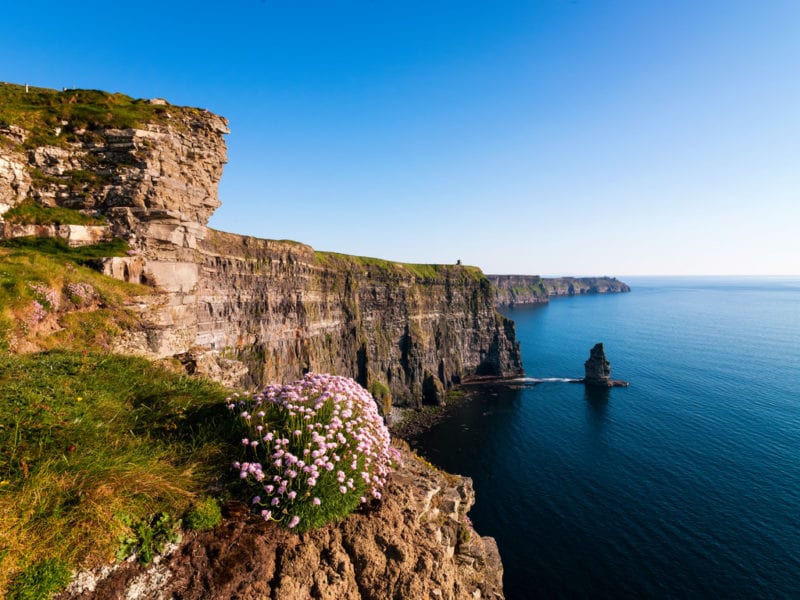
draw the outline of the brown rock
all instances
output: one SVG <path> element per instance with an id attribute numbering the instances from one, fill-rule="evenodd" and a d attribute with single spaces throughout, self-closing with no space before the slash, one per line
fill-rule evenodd
<path id="1" fill-rule="evenodd" d="M 204 599 L 258 599 L 305 600 L 309 598 L 350 599 L 440 598 L 447 600 L 482 598 L 502 599 L 502 566 L 494 539 L 479 537 L 465 516 L 475 500 L 470 479 L 444 473 L 425 464 L 405 447 L 402 451 L 404 464 L 390 478 L 381 501 L 339 523 L 299 536 L 252 516 L 243 504 L 229 507 L 229 517 L 211 533 L 189 533 L 175 551 L 148 569 L 127 563 L 103 578 L 80 576 L 62 599 L 133 597 L 144 600 L 161 598 Z"/>

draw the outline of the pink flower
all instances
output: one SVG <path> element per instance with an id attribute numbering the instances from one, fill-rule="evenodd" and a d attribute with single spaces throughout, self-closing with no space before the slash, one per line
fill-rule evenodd
<path id="1" fill-rule="evenodd" d="M 293 528 L 298 525 L 299 521 L 300 523 L 300 518 L 297 516 L 293 516 L 288 525 L 289 528 Z"/>
<path id="2" fill-rule="evenodd" d="M 318 506 L 321 504 L 321 500 L 317 497 L 314 497 L 312 501 L 312 503 L 314 506 Z"/>

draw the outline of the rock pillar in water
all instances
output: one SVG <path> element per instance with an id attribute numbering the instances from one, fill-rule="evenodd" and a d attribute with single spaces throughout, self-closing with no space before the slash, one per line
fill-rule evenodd
<path id="1" fill-rule="evenodd" d="M 589 358 L 585 363 L 585 376 L 584 383 L 591 385 L 595 385 L 607 387 L 611 387 L 610 372 L 610 364 L 606 358 L 602 342 L 597 344 L 591 349 Z"/>

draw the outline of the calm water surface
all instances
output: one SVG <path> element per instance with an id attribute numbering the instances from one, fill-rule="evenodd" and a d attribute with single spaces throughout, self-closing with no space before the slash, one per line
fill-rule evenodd
<path id="1" fill-rule="evenodd" d="M 527 378 L 580 377 L 591 345 L 602 340 L 615 378 L 630 380 L 631 387 L 590 393 L 582 385 L 557 382 L 480 386 L 470 405 L 416 440 L 419 451 L 438 466 L 473 477 L 478 500 L 470 515 L 480 533 L 496 537 L 504 560 L 507 598 L 800 598 L 800 279 L 630 278 L 631 294 L 558 299 L 545 306 L 513 308 L 504 313 L 516 321 Z"/>

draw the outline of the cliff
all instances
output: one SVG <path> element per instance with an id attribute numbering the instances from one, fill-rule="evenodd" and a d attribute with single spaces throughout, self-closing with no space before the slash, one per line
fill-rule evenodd
<path id="1" fill-rule="evenodd" d="M 478 268 L 458 266 L 415 265 L 319 252 L 295 242 L 265 240 L 208 230 L 207 221 L 219 203 L 217 187 L 227 155 L 223 135 L 228 132 L 226 120 L 201 109 L 172 106 L 162 100 L 136 100 L 117 94 L 80 90 L 52 91 L 0 84 L 0 237 L 58 236 L 75 245 L 112 237 L 125 239 L 131 248 L 127 256 L 108 258 L 97 264 L 104 273 L 129 282 L 149 284 L 158 292 L 129 307 L 138 313 L 138 325 L 115 339 L 112 350 L 155 358 L 179 358 L 188 369 L 229 384 L 249 387 L 293 379 L 310 369 L 351 376 L 363 384 L 385 386 L 398 406 L 442 402 L 445 389 L 473 375 L 508 375 L 521 373 L 521 360 L 512 322 L 495 313 L 493 288 Z M 65 209 L 100 221 L 94 225 L 26 220 L 24 207 L 29 203 L 52 210 Z"/>
<path id="2" fill-rule="evenodd" d="M 114 569 L 106 567 L 80 575 L 60 598 L 128 598 L 151 599 L 177 597 L 186 599 L 275 598 L 286 600 L 364 598 L 439 598 L 446 600 L 469 598 L 502 598 L 502 566 L 494 539 L 479 537 L 466 515 L 475 500 L 471 480 L 437 471 L 404 448 L 403 465 L 391 475 L 382 501 L 369 509 L 362 510 L 342 522 L 298 536 L 249 514 L 246 506 L 230 505 L 228 518 L 212 532 L 190 534 L 164 558 L 148 568 L 128 562 Z"/>
<path id="3" fill-rule="evenodd" d="M 630 292 L 630 286 L 612 277 L 593 277 L 577 278 L 573 277 L 553 278 L 544 278 L 533 275 L 486 275 L 494 288 L 494 301 L 496 306 L 512 306 L 516 304 L 539 304 L 548 302 L 550 297 Z"/>
<path id="4" fill-rule="evenodd" d="M 442 402 L 447 388 L 473 375 L 510 375 L 522 372 L 513 323 L 495 312 L 491 285 L 478 268 L 455 265 L 413 265 L 321 252 L 295 242 L 257 239 L 208 229 L 207 221 L 219 203 L 217 188 L 226 159 L 227 121 L 204 110 L 86 90 L 56 91 L 0 84 L 0 238 L 59 238 L 68 245 L 98 248 L 97 241 L 123 239 L 129 249 L 124 255 L 94 259 L 94 268 L 116 279 L 149 287 L 126 286 L 111 306 L 101 292 L 106 288 L 79 283 L 92 301 L 64 301 L 70 287 L 60 272 L 51 279 L 23 273 L 18 284 L 47 299 L 44 316 L 0 309 L 2 323 L 23 323 L 3 331 L 5 348 L 26 351 L 54 347 L 53 340 L 37 345 L 44 337 L 69 328 L 68 318 L 93 312 L 126 312 L 104 338 L 103 350 L 167 360 L 231 386 L 253 387 L 296 378 L 309 369 L 347 375 L 374 389 L 373 395 L 402 406 Z M 381 502 L 339 523 L 299 536 L 250 516 L 247 507 L 234 505 L 224 524 L 211 533 L 193 533 L 149 570 L 128 562 L 116 568 L 81 573 L 63 597 L 318 598 L 502 598 L 502 567 L 494 540 L 478 536 L 465 516 L 475 499 L 470 480 L 438 471 L 404 449 L 404 463 L 392 476 Z M 71 261 L 63 262 L 65 273 L 78 270 Z M 84 330 L 104 321 L 81 321 Z"/>

